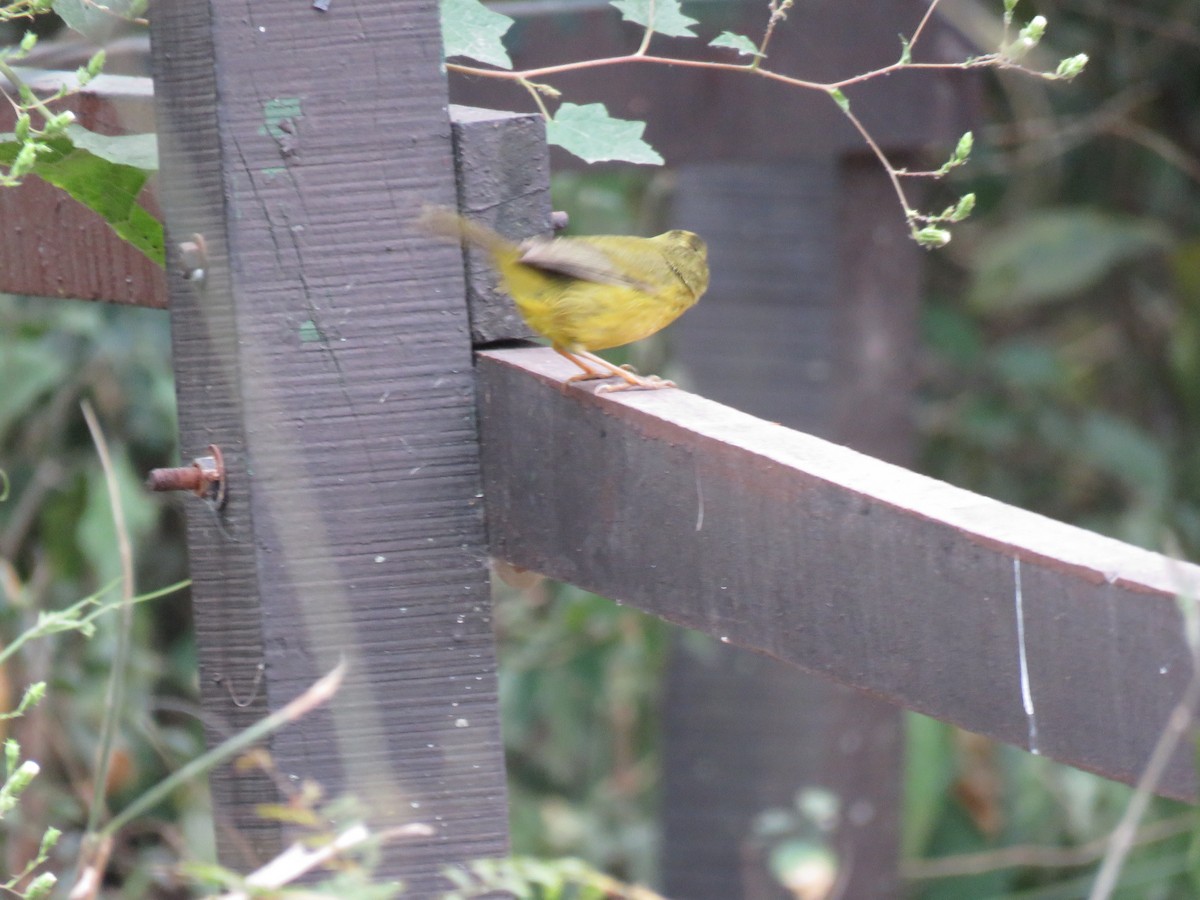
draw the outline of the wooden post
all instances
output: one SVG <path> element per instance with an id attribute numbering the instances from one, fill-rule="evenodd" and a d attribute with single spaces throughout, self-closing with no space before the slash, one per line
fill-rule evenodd
<path id="1" fill-rule="evenodd" d="M 775 164 L 723 163 L 686 166 L 679 174 L 671 222 L 704 233 L 711 246 L 714 279 L 708 296 L 672 332 L 672 344 L 691 384 L 711 398 L 898 463 L 909 462 L 913 434 L 908 418 L 920 253 L 908 239 L 899 213 L 886 220 L 888 181 L 877 165 L 843 164 L 828 156 Z M 802 819 L 794 798 L 804 789 L 824 790 L 838 799 L 835 829 L 827 834 L 807 823 L 809 841 L 824 841 L 847 896 L 889 896 L 897 891 L 899 787 L 904 741 L 900 711 L 873 698 L 824 682 L 747 651 L 718 644 L 698 654 L 681 641 L 670 667 L 665 711 L 664 868 L 666 893 L 697 898 L 771 898 L 788 896 L 765 866 L 771 850 L 795 835 L 756 835 L 757 818 L 773 808 Z"/>
<path id="2" fill-rule="evenodd" d="M 285 785 L 315 778 L 331 796 L 349 792 L 368 807 L 372 824 L 424 823 L 431 834 L 392 845 L 382 874 L 403 878 L 412 897 L 434 896 L 445 863 L 506 851 L 504 774 L 498 720 L 469 330 L 460 250 L 414 224 L 424 203 L 454 206 L 456 194 L 436 3 L 337 0 L 325 11 L 286 0 L 264 0 L 236 11 L 202 0 L 167 0 L 155 9 L 153 43 L 162 162 L 161 199 L 167 220 L 172 326 L 184 455 L 220 445 L 228 467 L 228 504 L 218 513 L 191 501 L 188 528 L 204 709 L 217 737 L 288 701 L 343 658 L 350 665 L 348 682 L 332 703 L 276 735 L 269 746 Z M 212 779 L 225 859 L 242 868 L 239 847 L 261 859 L 281 846 L 277 825 L 259 820 L 253 804 L 277 797 L 271 784 L 224 769 Z"/>

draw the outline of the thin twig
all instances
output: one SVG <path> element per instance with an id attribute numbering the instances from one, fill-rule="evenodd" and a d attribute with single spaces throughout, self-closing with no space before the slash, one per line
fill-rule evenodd
<path id="1" fill-rule="evenodd" d="M 315 847 L 299 842 L 291 845 L 273 859 L 245 878 L 244 884 L 253 891 L 233 891 L 219 896 L 214 900 L 247 900 L 267 890 L 277 890 L 294 882 L 317 867 L 326 863 L 348 850 L 372 840 L 381 845 L 396 838 L 431 836 L 435 830 L 423 823 L 411 823 L 374 834 L 363 824 L 351 825 L 328 842 Z"/>
<path id="2" fill-rule="evenodd" d="M 519 82 L 527 91 L 539 109 L 540 113 L 547 122 L 552 118 L 536 86 L 526 79 L 521 79 Z"/>
<path id="3" fill-rule="evenodd" d="M 0 60 L 0 74 L 20 91 L 22 87 L 28 88 L 23 79 L 6 63 Z M 56 115 L 49 108 L 30 91 L 32 102 L 28 105 L 39 112 L 45 121 L 49 122 Z M 14 109 L 21 108 L 14 104 Z"/>
<path id="4" fill-rule="evenodd" d="M 655 6 L 655 0 L 649 0 L 647 22 L 642 40 L 637 50 L 634 55 L 640 57 L 645 55 L 647 51 L 654 32 Z"/>
<path id="5" fill-rule="evenodd" d="M 908 42 L 908 47 L 910 51 L 914 48 L 921 36 L 926 26 L 931 19 L 934 12 L 940 1 L 941 0 L 932 0 L 929 5 L 921 21 Z"/>
<path id="6" fill-rule="evenodd" d="M 787 11 L 792 4 L 790 0 L 773 0 L 770 4 L 770 16 L 761 41 L 758 48 L 758 54 L 750 65 L 757 70 L 760 66 L 761 62 L 766 56 L 767 49 L 776 28 L 780 22 L 786 19 Z"/>
<path id="7" fill-rule="evenodd" d="M 507 80 L 520 81 L 609 66 L 642 63 L 679 67 L 750 73 L 799 88 L 828 92 L 884 77 L 905 69 L 916 69 L 930 71 L 957 71 L 979 68 L 990 68 L 1008 71 L 1015 71 L 1052 81 L 1056 76 L 1025 67 L 998 54 L 990 54 L 959 62 L 892 63 L 867 72 L 830 82 L 819 82 L 793 77 L 748 63 L 732 63 L 646 55 L 627 54 L 551 65 L 525 70 L 489 69 L 455 63 L 446 63 L 447 70 L 461 74 Z"/>
<path id="8" fill-rule="evenodd" d="M 518 81 L 560 74 L 592 68 L 638 63 L 648 63 L 661 65 L 736 71 L 750 71 L 750 64 L 722 63 L 714 61 L 680 59 L 647 55 L 626 54 L 621 56 L 598 58 L 558 64 L 520 71 L 481 68 L 454 63 L 446 63 L 446 70 L 462 74 Z M 817 88 L 816 83 L 804 82 L 803 86 Z"/>
<path id="9" fill-rule="evenodd" d="M 648 26 L 641 45 L 634 54 L 577 61 L 518 71 L 486 69 L 447 62 L 447 70 L 462 74 L 518 81 L 529 92 L 546 120 L 551 118 L 530 80 L 593 68 L 639 63 L 734 72 L 746 72 L 795 87 L 834 95 L 846 88 L 886 76 L 905 69 L 941 71 L 987 68 L 1018 71 L 1052 81 L 1060 76 L 1026 68 L 1001 53 L 993 53 L 955 63 L 915 63 L 903 60 L 833 82 L 820 83 L 785 75 L 762 67 L 763 54 L 775 25 L 786 5 L 772 3 L 772 15 L 757 54 L 750 63 L 739 64 L 646 55 L 652 28 Z M 895 168 L 866 128 L 844 103 L 839 103 L 839 108 L 883 167 L 902 206 L 905 218 L 914 237 L 918 238 L 918 225 L 943 221 L 938 216 L 920 216 L 909 203 L 899 177 L 941 177 L 942 172 L 904 172 Z M 909 50 L 921 37 L 940 0 L 932 0 L 909 42 Z"/>
<path id="10" fill-rule="evenodd" d="M 124 599 L 103 604 L 100 599 L 119 584 L 119 579 L 60 611 L 42 613 L 33 627 L 25 629 L 9 644 L 0 649 L 0 664 L 2 664 L 27 642 L 63 631 L 77 631 L 85 629 L 95 620 L 108 613 L 125 605 Z M 189 586 L 191 580 L 185 580 L 132 598 L 132 603 L 142 603 L 173 593 Z M 29 584 L 35 583 L 36 579 L 30 579 L 25 586 L 26 593 L 30 592 Z M 85 615 L 79 615 L 88 606 L 96 607 Z"/>
<path id="11" fill-rule="evenodd" d="M 1134 794 L 1111 835 L 1108 848 L 1090 893 L 1089 900 L 1107 900 L 1116 888 L 1124 862 L 1134 842 L 1139 824 L 1162 777 L 1183 738 L 1192 730 L 1197 708 L 1200 703 L 1200 648 L 1191 639 L 1193 673 L 1182 697 L 1170 714 L 1167 724 L 1155 745 L 1145 769 L 1137 783 Z M 1193 598 L 1183 598 L 1180 602 L 1185 618 L 1185 633 L 1193 629 L 1197 611 L 1194 605 L 1186 612 L 1183 603 L 1194 604 Z"/>
<path id="12" fill-rule="evenodd" d="M 99 458 L 110 503 L 121 571 L 121 604 L 117 632 L 117 641 L 112 662 L 95 768 L 93 795 L 86 833 L 95 833 L 106 808 L 105 796 L 117 723 L 124 705 L 125 683 L 130 652 L 135 590 L 132 548 L 120 495 L 118 479 L 106 439 L 90 403 L 85 398 L 80 405 Z"/>
<path id="13" fill-rule="evenodd" d="M 1162 160 L 1176 168 L 1193 181 L 1200 185 L 1200 162 L 1181 147 L 1164 135 L 1136 122 L 1125 120 L 1112 122 L 1107 129 L 1109 133 L 1130 141 L 1159 156 Z"/>
<path id="14" fill-rule="evenodd" d="M 978 875 L 1009 868 L 1075 868 L 1091 864 L 1102 858 L 1109 844 L 1110 835 L 1106 835 L 1074 847 L 1050 847 L 1035 845 L 1020 845 L 973 853 L 967 853 L 932 859 L 904 861 L 901 865 L 901 876 L 908 880 L 921 880 Z M 1197 812 L 1190 810 L 1182 814 L 1150 823 L 1138 829 L 1134 839 L 1134 845 L 1150 844 L 1188 833 L 1197 826 Z"/>
<path id="15" fill-rule="evenodd" d="M 896 170 L 886 155 L 861 122 L 849 108 L 843 108 L 842 112 L 856 129 L 868 147 L 884 167 L 886 173 L 901 204 L 906 220 L 915 212 L 910 205 Z"/>
<path id="16" fill-rule="evenodd" d="M 344 679 L 347 664 L 343 661 L 304 692 L 277 711 L 265 717 L 179 769 L 140 796 L 106 824 L 100 833 L 101 838 L 113 835 L 132 820 L 154 808 L 180 786 L 204 774 L 280 728 L 296 720 L 333 697 Z"/>

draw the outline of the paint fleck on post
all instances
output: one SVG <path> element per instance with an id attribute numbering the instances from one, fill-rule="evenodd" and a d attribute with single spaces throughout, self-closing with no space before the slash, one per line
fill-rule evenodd
<path id="1" fill-rule="evenodd" d="M 1015 592 L 1015 603 L 1019 658 L 1020 685 L 1023 707 L 1028 721 L 1028 750 L 1035 755 L 1039 755 L 1036 719 L 1028 666 L 1023 608 L 1023 598 L 1020 562 L 1019 558 L 1013 558 L 1013 565 Z"/>
<path id="2" fill-rule="evenodd" d="M 297 97 L 286 97 L 267 100 L 263 104 L 264 124 L 257 130 L 260 135 L 270 135 L 277 140 L 282 140 L 294 133 L 295 129 L 292 120 L 303 118 L 301 99 Z"/>
<path id="3" fill-rule="evenodd" d="M 319 328 L 313 320 L 308 319 L 301 323 L 299 330 L 299 336 L 302 343 L 314 342 L 322 340 L 323 336 Z"/>

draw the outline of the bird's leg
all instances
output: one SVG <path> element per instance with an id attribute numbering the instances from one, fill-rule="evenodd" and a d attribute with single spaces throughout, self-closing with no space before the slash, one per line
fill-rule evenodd
<path id="1" fill-rule="evenodd" d="M 599 365 L 607 369 L 612 369 L 613 364 L 601 357 L 586 350 L 575 350 L 574 354 Z M 618 366 L 618 368 L 627 372 L 637 375 L 637 370 L 632 364 L 626 363 Z"/>
<path id="2" fill-rule="evenodd" d="M 587 365 L 585 354 L 603 364 L 603 360 L 584 351 L 568 351 L 554 344 L 553 350 L 576 365 L 583 370 L 583 374 L 572 376 L 566 380 L 570 382 L 585 380 L 603 379 L 611 376 L 606 372 L 598 371 Z"/>
<path id="3" fill-rule="evenodd" d="M 573 362 L 583 370 L 584 374 L 573 376 L 567 382 L 600 379 L 616 376 L 624 380 L 624 384 L 603 385 L 597 388 L 597 393 L 638 389 L 658 389 L 676 386 L 673 382 L 662 379 L 657 376 L 641 376 L 585 350 L 576 350 L 568 351 L 556 346 L 555 351 Z M 600 371 L 588 365 L 589 362 L 601 367 L 604 371 Z"/>

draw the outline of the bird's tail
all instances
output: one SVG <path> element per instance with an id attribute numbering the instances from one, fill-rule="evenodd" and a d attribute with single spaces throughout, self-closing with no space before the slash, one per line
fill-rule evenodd
<path id="1" fill-rule="evenodd" d="M 502 236 L 487 226 L 471 221 L 457 213 L 444 207 L 426 206 L 419 219 L 420 224 L 433 233 L 478 246 L 492 254 L 496 258 L 514 257 L 518 254 L 516 244 Z"/>

